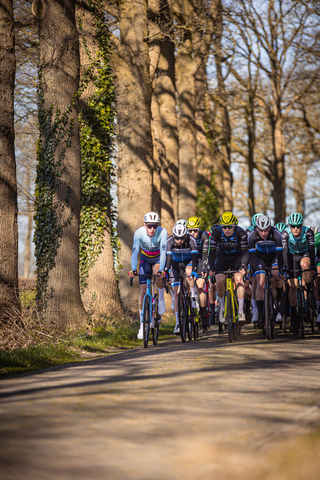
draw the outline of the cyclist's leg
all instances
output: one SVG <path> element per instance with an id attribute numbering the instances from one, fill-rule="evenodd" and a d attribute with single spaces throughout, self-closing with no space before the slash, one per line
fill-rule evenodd
<path id="1" fill-rule="evenodd" d="M 238 307 L 239 321 L 244 322 L 245 322 L 245 317 L 243 308 L 244 306 L 245 288 L 242 274 L 240 272 L 235 274 L 234 275 L 234 279 L 238 302 Z M 235 270 L 239 270 L 241 266 L 241 256 L 239 256 L 233 261 L 232 265 L 232 269 Z"/>
<path id="2" fill-rule="evenodd" d="M 264 324 L 264 291 L 266 280 L 266 271 L 263 269 L 267 266 L 267 262 L 263 259 L 265 258 L 256 256 L 256 270 L 255 274 L 256 284 L 256 298 L 258 313 L 258 325 L 262 328 Z"/>
<path id="3" fill-rule="evenodd" d="M 172 262 L 170 273 L 170 280 L 174 296 L 174 307 L 176 323 L 174 331 L 174 333 L 179 333 L 179 324 L 178 305 L 179 283 L 179 266 L 176 262 Z"/>
<path id="4" fill-rule="evenodd" d="M 207 297 L 204 291 L 205 283 L 205 279 L 203 278 L 199 278 L 196 282 L 197 287 L 198 291 L 200 306 L 201 322 L 202 326 L 205 330 L 208 325 L 207 314 Z"/>
<path id="5" fill-rule="evenodd" d="M 219 299 L 220 307 L 219 321 L 224 324 L 225 319 L 224 315 L 225 303 L 224 297 L 226 289 L 226 275 L 217 273 L 216 276 L 216 282 L 217 294 Z M 217 254 L 215 266 L 215 271 L 217 272 L 221 271 L 225 271 L 229 269 L 230 260 L 232 261 L 234 257 L 227 258 L 218 252 Z"/>
<path id="6" fill-rule="evenodd" d="M 275 287 L 275 292 L 274 290 L 272 291 L 274 300 L 276 300 L 277 306 L 277 311 L 276 322 L 282 322 L 282 315 L 284 311 L 284 306 L 283 290 L 284 282 L 280 275 L 279 269 L 275 269 L 278 267 L 276 256 L 271 263 L 271 269 L 272 267 L 271 273 L 272 279 L 274 283 Z"/>
<path id="7" fill-rule="evenodd" d="M 316 264 L 318 276 L 316 283 L 316 289 L 315 294 L 316 298 L 317 314 L 316 321 L 319 325 L 320 323 L 320 260 L 318 257 Z"/>
<path id="8" fill-rule="evenodd" d="M 212 280 L 210 276 L 209 287 L 209 298 L 210 312 L 209 323 L 211 324 L 215 324 L 215 310 L 216 292 L 216 284 L 211 282 L 213 281 Z"/>
<path id="9" fill-rule="evenodd" d="M 159 296 L 158 307 L 158 312 L 160 316 L 164 314 L 166 310 L 166 308 L 164 296 L 164 292 L 163 279 L 159 277 L 156 277 L 156 283 L 158 291 Z M 156 275 L 158 273 L 160 265 L 159 265 L 158 261 L 154 264 L 153 269 L 153 273 Z"/>
<path id="10" fill-rule="evenodd" d="M 312 278 L 312 272 L 310 271 L 306 271 L 308 272 L 303 272 L 302 277 L 304 282 L 306 286 L 308 298 L 308 303 L 310 308 L 314 308 L 315 304 L 314 289 L 314 284 Z M 310 254 L 306 254 L 301 258 L 300 263 L 300 265 L 302 269 L 309 269 L 311 265 L 311 261 L 308 255 Z"/>
<path id="11" fill-rule="evenodd" d="M 192 264 L 188 264 L 186 267 L 187 283 L 189 285 L 191 293 L 191 299 L 192 307 L 194 308 L 198 308 L 198 298 L 196 284 L 195 280 L 191 277 L 192 269 Z"/>
<path id="12" fill-rule="evenodd" d="M 139 314 L 140 324 L 138 336 L 138 339 L 143 339 L 143 303 L 146 292 L 147 286 L 147 275 L 152 273 L 152 267 L 147 260 L 147 258 L 145 255 L 141 254 L 139 269 L 139 281 L 140 285 L 139 306 Z"/>

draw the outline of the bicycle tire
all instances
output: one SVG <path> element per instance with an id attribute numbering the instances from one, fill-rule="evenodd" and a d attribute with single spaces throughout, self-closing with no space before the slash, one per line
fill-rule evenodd
<path id="1" fill-rule="evenodd" d="M 154 318 L 154 327 L 151 329 L 152 333 L 152 337 L 153 345 L 157 345 L 159 336 L 159 327 L 160 325 L 158 311 L 158 300 L 159 299 L 155 298 Z"/>
<path id="2" fill-rule="evenodd" d="M 267 339 L 270 340 L 271 340 L 271 324 L 270 320 L 269 303 L 269 289 L 267 288 L 265 288 L 264 293 L 264 305 L 265 323 Z"/>
<path id="3" fill-rule="evenodd" d="M 147 348 L 148 346 L 149 339 L 150 325 L 150 298 L 147 294 L 144 299 L 143 316 L 143 339 L 144 347 Z"/>
<path id="4" fill-rule="evenodd" d="M 194 332 L 193 330 L 194 335 L 194 339 L 195 341 L 198 337 L 199 339 L 199 321 L 198 316 L 195 320 L 194 325 Z"/>
<path id="5" fill-rule="evenodd" d="M 273 302 L 272 304 L 273 306 L 272 311 L 272 315 L 270 316 L 271 332 L 271 338 L 274 339 L 275 339 L 276 334 L 275 333 L 275 312 L 276 312 L 275 308 L 275 304 L 273 299 L 271 290 L 270 289 L 269 301 L 270 303 L 268 304 L 271 306 L 270 302 Z M 270 310 L 271 312 L 271 309 Z"/>
<path id="6" fill-rule="evenodd" d="M 181 291 L 180 290 L 178 297 L 178 313 L 179 323 L 180 335 L 182 342 L 186 342 L 186 318 L 187 314 L 185 302 L 185 298 Z"/>
<path id="7" fill-rule="evenodd" d="M 228 334 L 229 342 L 232 343 L 233 341 L 233 318 L 231 314 L 231 313 L 230 292 L 228 290 L 225 295 L 225 301 L 226 321 L 228 328 Z"/>
<path id="8" fill-rule="evenodd" d="M 303 289 L 300 289 L 299 292 L 299 302 L 300 306 L 299 313 L 299 319 L 298 330 L 301 326 L 301 336 L 304 340 L 305 336 L 305 332 L 304 315 L 304 294 Z M 297 333 L 298 335 L 299 331 L 299 329 Z"/>
<path id="9" fill-rule="evenodd" d="M 310 309 L 309 308 L 309 313 L 310 325 L 312 334 L 316 333 L 315 332 L 315 314 L 314 310 Z"/>
<path id="10" fill-rule="evenodd" d="M 193 331 L 193 326 L 194 310 L 191 305 L 190 297 L 188 296 L 187 295 L 186 302 L 188 302 L 188 307 L 187 309 L 188 313 L 187 322 L 187 332 L 189 341 L 193 340 L 192 339 Z"/>

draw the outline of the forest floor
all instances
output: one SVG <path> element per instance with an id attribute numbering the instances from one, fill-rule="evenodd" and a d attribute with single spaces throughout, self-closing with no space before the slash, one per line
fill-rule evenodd
<path id="1" fill-rule="evenodd" d="M 218 335 L 216 326 L 197 341 L 182 343 L 179 338 L 173 338 L 155 347 L 139 348 L 80 363 L 56 367 L 23 376 L 1 380 L 0 385 L 0 460 L 2 480 L 65 480 L 110 479 L 169 480 L 173 479 L 216 480 L 244 479 L 265 480 L 318 480 L 320 468 L 320 334 L 304 340 L 283 334 L 269 342 L 249 324 L 235 344 L 229 344 L 226 335 Z"/>

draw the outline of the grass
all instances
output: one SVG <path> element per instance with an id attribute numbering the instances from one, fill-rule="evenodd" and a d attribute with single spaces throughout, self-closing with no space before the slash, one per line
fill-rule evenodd
<path id="1" fill-rule="evenodd" d="M 99 323 L 87 330 L 57 335 L 51 335 L 41 342 L 37 341 L 38 337 L 32 337 L 32 331 L 28 331 L 29 344 L 20 348 L 6 349 L 4 348 L 0 349 L 0 378 L 7 378 L 10 376 L 27 373 L 49 367 L 95 358 L 124 350 L 142 346 L 144 342 L 137 340 L 138 324 L 129 320 L 118 323 L 114 323 L 110 321 L 106 321 Z M 160 327 L 159 342 L 171 338 L 174 324 L 163 322 Z"/>

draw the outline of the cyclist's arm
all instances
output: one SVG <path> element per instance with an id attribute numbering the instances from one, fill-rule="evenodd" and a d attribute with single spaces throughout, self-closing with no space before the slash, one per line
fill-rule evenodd
<path id="1" fill-rule="evenodd" d="M 256 232 L 254 229 L 249 235 L 248 240 L 249 256 L 249 260 L 251 268 L 252 269 L 254 270 L 256 265 L 256 249 L 255 245 L 256 239 Z"/>
<path id="2" fill-rule="evenodd" d="M 195 272 L 197 271 L 198 261 L 198 252 L 197 243 L 195 239 L 190 235 L 190 243 L 191 251 L 192 267 L 192 271 Z"/>
<path id="3" fill-rule="evenodd" d="M 204 270 L 208 270 L 208 261 L 209 243 L 210 241 L 209 236 L 207 232 L 203 232 L 202 237 L 202 243 L 203 247 L 202 250 L 202 262 L 203 268 Z"/>
<path id="4" fill-rule="evenodd" d="M 132 250 L 131 263 L 131 267 L 133 271 L 137 270 L 137 262 L 140 245 L 140 240 L 139 231 L 137 230 L 134 234 L 133 245 Z"/>
<path id="5" fill-rule="evenodd" d="M 166 265 L 166 261 L 167 241 L 167 233 L 166 229 L 163 228 L 160 237 L 160 262 L 159 270 L 164 270 Z"/>
<path id="6" fill-rule="evenodd" d="M 172 250 L 173 240 L 172 236 L 167 240 L 166 253 L 166 258 L 165 269 L 164 267 L 165 272 L 168 272 L 171 266 L 172 260 Z"/>
<path id="7" fill-rule="evenodd" d="M 289 264 L 289 254 L 290 254 L 288 246 L 288 241 L 289 235 L 287 231 L 285 229 L 282 233 L 282 237 L 283 255 L 283 260 L 284 264 L 288 266 Z"/>
<path id="8" fill-rule="evenodd" d="M 274 238 L 276 242 L 276 255 L 278 263 L 279 268 L 283 268 L 284 261 L 283 258 L 283 250 L 282 237 L 280 233 L 274 227 Z"/>
<path id="9" fill-rule="evenodd" d="M 218 250 L 218 246 L 219 232 L 215 228 L 212 232 L 211 239 L 211 243 L 209 257 L 209 265 L 212 272 L 215 264 L 216 256 Z"/>
<path id="10" fill-rule="evenodd" d="M 306 233 L 306 237 L 308 241 L 308 248 L 311 264 L 311 266 L 315 266 L 315 244 L 314 233 L 311 228 L 309 228 Z"/>
<path id="11" fill-rule="evenodd" d="M 249 260 L 248 240 L 247 234 L 246 233 L 243 229 L 239 229 L 239 237 L 241 249 L 241 266 L 247 267 Z"/>

